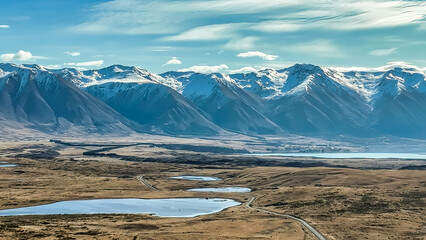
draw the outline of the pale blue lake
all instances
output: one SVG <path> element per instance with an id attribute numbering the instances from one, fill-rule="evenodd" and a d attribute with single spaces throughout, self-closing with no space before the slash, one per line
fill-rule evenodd
<path id="1" fill-rule="evenodd" d="M 411 160 L 422 159 L 426 160 L 426 154 L 416 153 L 361 153 L 354 152 L 350 153 L 272 153 L 252 154 L 249 155 L 264 156 L 274 156 L 297 157 L 307 157 L 335 159 L 351 159 L 355 158 L 360 159 L 387 159 L 391 158 L 396 159 L 409 159 Z"/>
<path id="2" fill-rule="evenodd" d="M 200 176 L 184 175 L 185 176 L 181 176 L 169 177 L 172 179 L 185 180 L 202 181 L 221 181 L 221 179 L 219 178 L 207 176 Z"/>
<path id="3" fill-rule="evenodd" d="M 47 215 L 70 214 L 152 214 L 159 217 L 181 217 L 186 218 L 215 213 L 219 212 L 227 208 L 242 204 L 232 199 L 212 198 L 180 198 L 158 199 L 132 199 L 106 199 L 84 200 L 63 201 L 49 204 L 12 209 L 0 210 L 0 216 L 31 215 Z"/>
<path id="4" fill-rule="evenodd" d="M 5 162 L 1 162 L 0 164 L 0 168 L 3 167 L 3 168 L 10 167 L 15 167 L 19 165 L 15 164 L 9 164 Z"/>
<path id="5" fill-rule="evenodd" d="M 215 192 L 232 193 L 238 193 L 251 192 L 251 190 L 250 188 L 238 187 L 220 187 L 216 188 L 200 188 L 188 189 L 188 191 L 195 192 Z"/>

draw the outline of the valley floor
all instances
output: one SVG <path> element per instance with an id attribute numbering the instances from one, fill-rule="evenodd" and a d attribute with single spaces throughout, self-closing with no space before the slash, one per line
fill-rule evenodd
<path id="1" fill-rule="evenodd" d="M 275 166 L 254 166 L 252 162 L 254 157 L 232 156 L 176 150 L 141 145 L 104 149 L 105 156 L 82 155 L 87 151 L 100 150 L 100 146 L 67 146 L 60 144 L 39 141 L 22 143 L 8 142 L 0 146 L 0 161 L 17 164 L 17 167 L 0 168 L 0 209 L 30 206 L 66 200 L 108 198 L 220 197 L 233 199 L 245 203 L 254 197 L 253 207 L 301 217 L 312 225 L 328 239 L 426 239 L 426 172 L 414 170 L 377 169 L 373 170 L 346 168 L 306 166 L 302 168 Z M 139 214 L 113 214 L 0 217 L 0 239 L 316 239 L 310 232 L 294 220 L 254 210 L 243 204 L 218 213 L 192 218 L 162 218 Z M 248 193 L 215 193 L 187 192 L 185 189 L 207 187 L 222 187 L 227 186 L 249 187 L 253 191 Z M 220 177 L 223 181 L 203 182 L 169 179 L 179 175 L 200 175 Z M 255 158 L 258 163 L 275 160 L 279 162 L 310 161 L 309 159 L 269 158 Z M 364 160 L 359 166 L 376 168 L 382 164 L 372 160 Z M 395 166 L 402 163 L 390 159 L 385 166 Z M 343 165 L 336 160 L 331 160 L 329 165 Z M 357 160 L 346 160 L 350 164 L 356 165 Z M 204 165 L 199 159 L 206 159 L 208 164 Z M 122 160 L 122 156 L 126 156 L 127 161 Z M 222 165 L 220 159 L 226 159 Z M 182 161 L 171 161 L 178 158 Z"/>

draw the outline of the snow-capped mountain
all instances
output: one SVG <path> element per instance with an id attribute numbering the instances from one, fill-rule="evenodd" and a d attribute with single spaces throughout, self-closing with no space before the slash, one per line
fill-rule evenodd
<path id="1" fill-rule="evenodd" d="M 322 135 L 330 133 L 359 133 L 361 127 L 366 120 L 370 109 L 365 98 L 361 95 L 346 82 L 342 74 L 328 69 L 324 69 L 317 66 L 302 64 L 298 64 L 289 68 L 278 71 L 273 71 L 269 70 L 267 75 L 261 74 L 260 79 L 267 79 L 268 89 L 274 89 L 271 95 L 267 95 L 263 97 L 267 102 L 269 106 L 267 116 L 284 129 L 301 134 L 307 134 Z"/>
<path id="2" fill-rule="evenodd" d="M 170 87 L 154 82 L 109 82 L 105 83 L 92 85 L 84 88 L 84 90 L 103 101 L 126 117 L 148 127 L 156 132 L 164 132 L 172 134 L 215 134 L 220 133 L 221 129 L 209 121 L 196 106 Z"/>
<path id="3" fill-rule="evenodd" d="M 417 136 L 424 135 L 422 129 L 426 129 L 424 122 L 426 102 L 426 88 L 425 73 L 417 69 L 409 67 L 403 68 L 398 67 L 387 71 L 375 71 L 371 72 L 361 71 L 341 72 L 312 65 L 297 64 L 292 67 L 280 70 L 266 69 L 253 73 L 231 75 L 243 88 L 257 94 L 269 103 L 270 112 L 266 115 L 283 128 L 295 133 L 320 135 L 329 134 L 335 135 L 340 134 L 359 135 L 364 136 L 369 135 L 388 134 L 402 136 Z"/>
<path id="4" fill-rule="evenodd" d="M 160 75 L 167 79 L 174 79 L 182 84 L 177 90 L 181 92 L 183 96 L 189 99 L 204 111 L 210 115 L 213 122 L 226 130 L 253 134 L 283 134 L 284 130 L 262 114 L 265 110 L 265 105 L 261 97 L 247 91 L 239 86 L 235 81 L 227 75 L 218 73 L 212 74 L 205 74 L 190 72 L 185 73 L 177 72 L 168 72 Z"/>
<path id="5" fill-rule="evenodd" d="M 73 82 L 85 91 L 106 103 L 127 118 L 144 125 L 146 129 L 159 133 L 182 134 L 215 134 L 223 131 L 219 127 L 210 122 L 202 111 L 180 94 L 174 90 L 180 88 L 180 83 L 173 79 L 165 79 L 158 75 L 136 67 L 130 67 L 119 65 L 115 65 L 97 70 L 78 71 L 74 69 L 67 69 L 55 70 L 56 73 Z"/>
<path id="6" fill-rule="evenodd" d="M 156 74 L 151 73 L 146 70 L 135 67 L 124 66 L 120 65 L 113 65 L 108 67 L 97 70 L 92 70 L 80 71 L 76 69 L 72 68 L 68 68 L 56 70 L 50 70 L 50 71 L 59 75 L 65 79 L 69 80 L 73 82 L 78 86 L 83 87 L 110 82 L 147 83 L 163 81 L 161 77 Z"/>
<path id="7" fill-rule="evenodd" d="M 140 68 L 115 65 L 102 69 L 81 71 L 71 68 L 60 69 L 56 70 L 36 65 L 0 64 L 0 125 L 9 127 L 15 125 L 21 127 L 26 126 L 45 131 L 74 131 L 107 133 L 141 131 L 172 134 L 191 134 L 212 135 L 229 131 L 252 135 L 261 134 L 271 134 L 285 136 L 289 133 L 314 136 L 336 136 L 341 135 L 362 137 L 392 135 L 405 137 L 426 138 L 426 78 L 424 72 L 414 67 L 400 67 L 379 71 L 343 71 L 306 64 L 299 64 L 279 70 L 265 69 L 252 73 L 227 75 L 219 73 L 205 74 L 190 72 L 167 72 L 159 75 Z"/>
<path id="8" fill-rule="evenodd" d="M 257 71 L 259 72 L 243 73 L 239 73 L 230 75 L 230 77 L 236 81 L 243 88 L 248 91 L 252 92 L 261 97 L 266 99 L 273 98 L 276 96 L 281 94 L 281 88 L 283 88 L 285 81 L 288 76 L 286 72 L 281 70 L 276 70 L 268 68 Z"/>
<path id="9" fill-rule="evenodd" d="M 370 123 L 372 127 L 384 133 L 400 136 L 413 137 L 424 137 L 426 133 L 426 79 L 425 74 L 414 69 L 410 68 L 403 69 L 401 68 L 395 68 L 384 73 L 379 80 L 375 91 L 372 98 L 373 110 L 370 117 Z"/>
<path id="10" fill-rule="evenodd" d="M 99 132 L 104 133 L 111 132 L 119 134 L 132 132 L 132 123 L 107 105 L 98 99 L 93 97 L 80 89 L 70 82 L 52 73 L 41 67 L 33 67 L 9 64 L 0 64 L 0 68 L 3 72 L 0 78 L 0 114 L 1 118 L 11 121 L 15 121 L 30 127 L 45 131 L 57 131 L 61 132 L 66 130 L 89 132 Z"/>

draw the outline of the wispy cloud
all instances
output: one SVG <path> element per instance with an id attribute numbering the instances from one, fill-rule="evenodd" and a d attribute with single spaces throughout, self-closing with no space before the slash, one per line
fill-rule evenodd
<path id="1" fill-rule="evenodd" d="M 8 25 L 0 25 L 0 29 L 6 29 L 11 27 Z"/>
<path id="2" fill-rule="evenodd" d="M 235 50 L 249 50 L 255 48 L 256 44 L 259 39 L 258 37 L 248 36 L 249 37 L 236 38 L 232 39 L 227 43 L 226 43 L 224 47 Z"/>
<path id="3" fill-rule="evenodd" d="M 392 69 L 400 67 L 401 68 L 409 68 L 414 69 L 418 71 L 422 71 L 426 73 L 426 68 L 422 68 L 407 62 L 403 61 L 396 61 L 392 62 L 388 62 L 386 65 L 378 67 L 327 67 L 334 70 L 343 72 L 356 71 L 372 71 L 381 72 L 388 71 Z"/>
<path id="4" fill-rule="evenodd" d="M 210 29 L 219 33 L 224 29 L 218 26 L 230 24 L 212 20 L 212 16 L 219 20 L 221 16 L 251 14 L 250 22 L 243 20 L 232 23 L 244 25 L 236 30 L 249 29 L 266 32 L 282 32 L 297 31 L 303 29 L 316 29 L 349 30 L 383 28 L 415 24 L 419 25 L 424 21 L 426 9 L 426 2 L 422 1 L 387 0 L 339 0 L 335 1 L 323 0 L 312 0 L 307 5 L 305 1 L 289 0 L 279 0 L 259 2 L 250 0 L 213 0 L 209 1 L 199 0 L 182 1 L 170 0 L 115 0 L 96 5 L 93 9 L 94 13 L 92 18 L 88 21 L 73 27 L 74 31 L 83 32 L 91 34 L 165 34 L 184 33 L 171 38 L 177 40 L 205 40 L 206 38 L 199 39 L 194 37 L 194 33 Z M 216 25 L 215 27 L 199 28 L 208 25 Z M 215 34 L 208 34 L 210 40 Z"/>
<path id="5" fill-rule="evenodd" d="M 79 56 L 80 56 L 80 52 L 63 52 L 66 54 L 74 57 Z"/>
<path id="6" fill-rule="evenodd" d="M 177 70 L 180 72 L 192 72 L 209 73 L 220 72 L 228 70 L 229 68 L 227 65 L 223 64 L 219 65 L 211 66 L 202 66 L 196 65 L 189 68 Z"/>
<path id="7" fill-rule="evenodd" d="M 249 67 L 244 67 L 239 69 L 233 70 L 229 70 L 227 71 L 231 74 L 240 73 L 245 73 L 256 72 L 259 70 L 253 67 L 247 66 Z"/>
<path id="8" fill-rule="evenodd" d="M 232 33 L 236 31 L 240 28 L 242 24 L 215 24 L 213 25 L 209 25 L 197 27 L 184 32 L 174 36 L 165 37 L 164 40 L 169 41 L 205 41 L 218 40 L 229 39 L 233 37 Z"/>
<path id="9" fill-rule="evenodd" d="M 173 58 L 169 60 L 169 61 L 164 64 L 165 65 L 179 65 L 183 63 L 176 57 L 171 57 Z"/>
<path id="10" fill-rule="evenodd" d="M 8 53 L 2 54 L 0 55 L 0 59 L 3 61 L 8 61 L 6 62 L 13 61 L 29 61 L 39 59 L 48 59 L 45 57 L 32 55 L 32 53 L 28 51 L 20 50 L 16 53 Z"/>
<path id="11" fill-rule="evenodd" d="M 103 65 L 104 61 L 103 60 L 100 60 L 96 61 L 80 62 L 76 62 L 64 63 L 65 66 L 69 66 L 84 67 L 95 66 L 99 66 Z"/>
<path id="12" fill-rule="evenodd" d="M 169 51 L 173 49 L 173 47 L 167 46 L 157 46 L 149 48 L 149 51 L 156 52 L 165 52 Z"/>
<path id="13" fill-rule="evenodd" d="M 278 57 L 277 55 L 273 55 L 264 53 L 259 51 L 249 51 L 251 52 L 240 53 L 236 56 L 243 58 L 256 57 L 258 57 L 265 60 L 271 61 L 277 59 Z"/>
<path id="14" fill-rule="evenodd" d="M 370 51 L 369 54 L 373 56 L 385 56 L 390 55 L 396 52 L 398 48 L 390 48 L 388 49 L 378 49 Z"/>
<path id="15" fill-rule="evenodd" d="M 253 25 L 249 27 L 251 28 L 249 29 L 256 30 L 262 32 L 268 32 L 272 33 L 281 32 L 292 32 L 300 30 L 305 26 L 299 22 L 294 22 L 287 20 L 276 20 L 274 21 L 263 21 Z"/>

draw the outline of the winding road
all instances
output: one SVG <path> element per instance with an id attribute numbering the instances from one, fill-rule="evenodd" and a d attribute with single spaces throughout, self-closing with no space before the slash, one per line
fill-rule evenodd
<path id="1" fill-rule="evenodd" d="M 255 201 L 256 197 L 251 196 L 249 200 L 245 204 L 246 207 L 257 211 L 275 215 L 284 217 L 289 218 L 298 222 L 308 229 L 317 239 L 321 240 L 325 240 L 327 239 L 312 226 L 304 220 L 291 215 L 283 214 L 276 212 L 271 211 L 260 208 L 253 207 L 251 204 Z"/>
<path id="2" fill-rule="evenodd" d="M 280 216 L 294 220 L 300 223 L 301 224 L 313 234 L 317 239 L 322 240 L 326 240 L 326 238 L 312 226 L 309 223 L 302 219 L 294 216 L 280 213 L 251 206 L 253 205 L 251 204 L 255 201 L 256 197 L 250 195 L 250 199 L 244 204 L 247 208 L 255 210 L 261 212 L 278 216 Z M 146 180 L 144 178 L 141 174 L 135 178 L 147 187 L 154 191 L 158 191 L 161 190 L 153 186 Z"/>
<path id="3" fill-rule="evenodd" d="M 150 188 L 150 189 L 155 191 L 159 191 L 159 189 L 154 186 L 153 186 L 147 181 L 146 181 L 142 175 L 140 175 L 135 178 L 147 187 Z"/>

